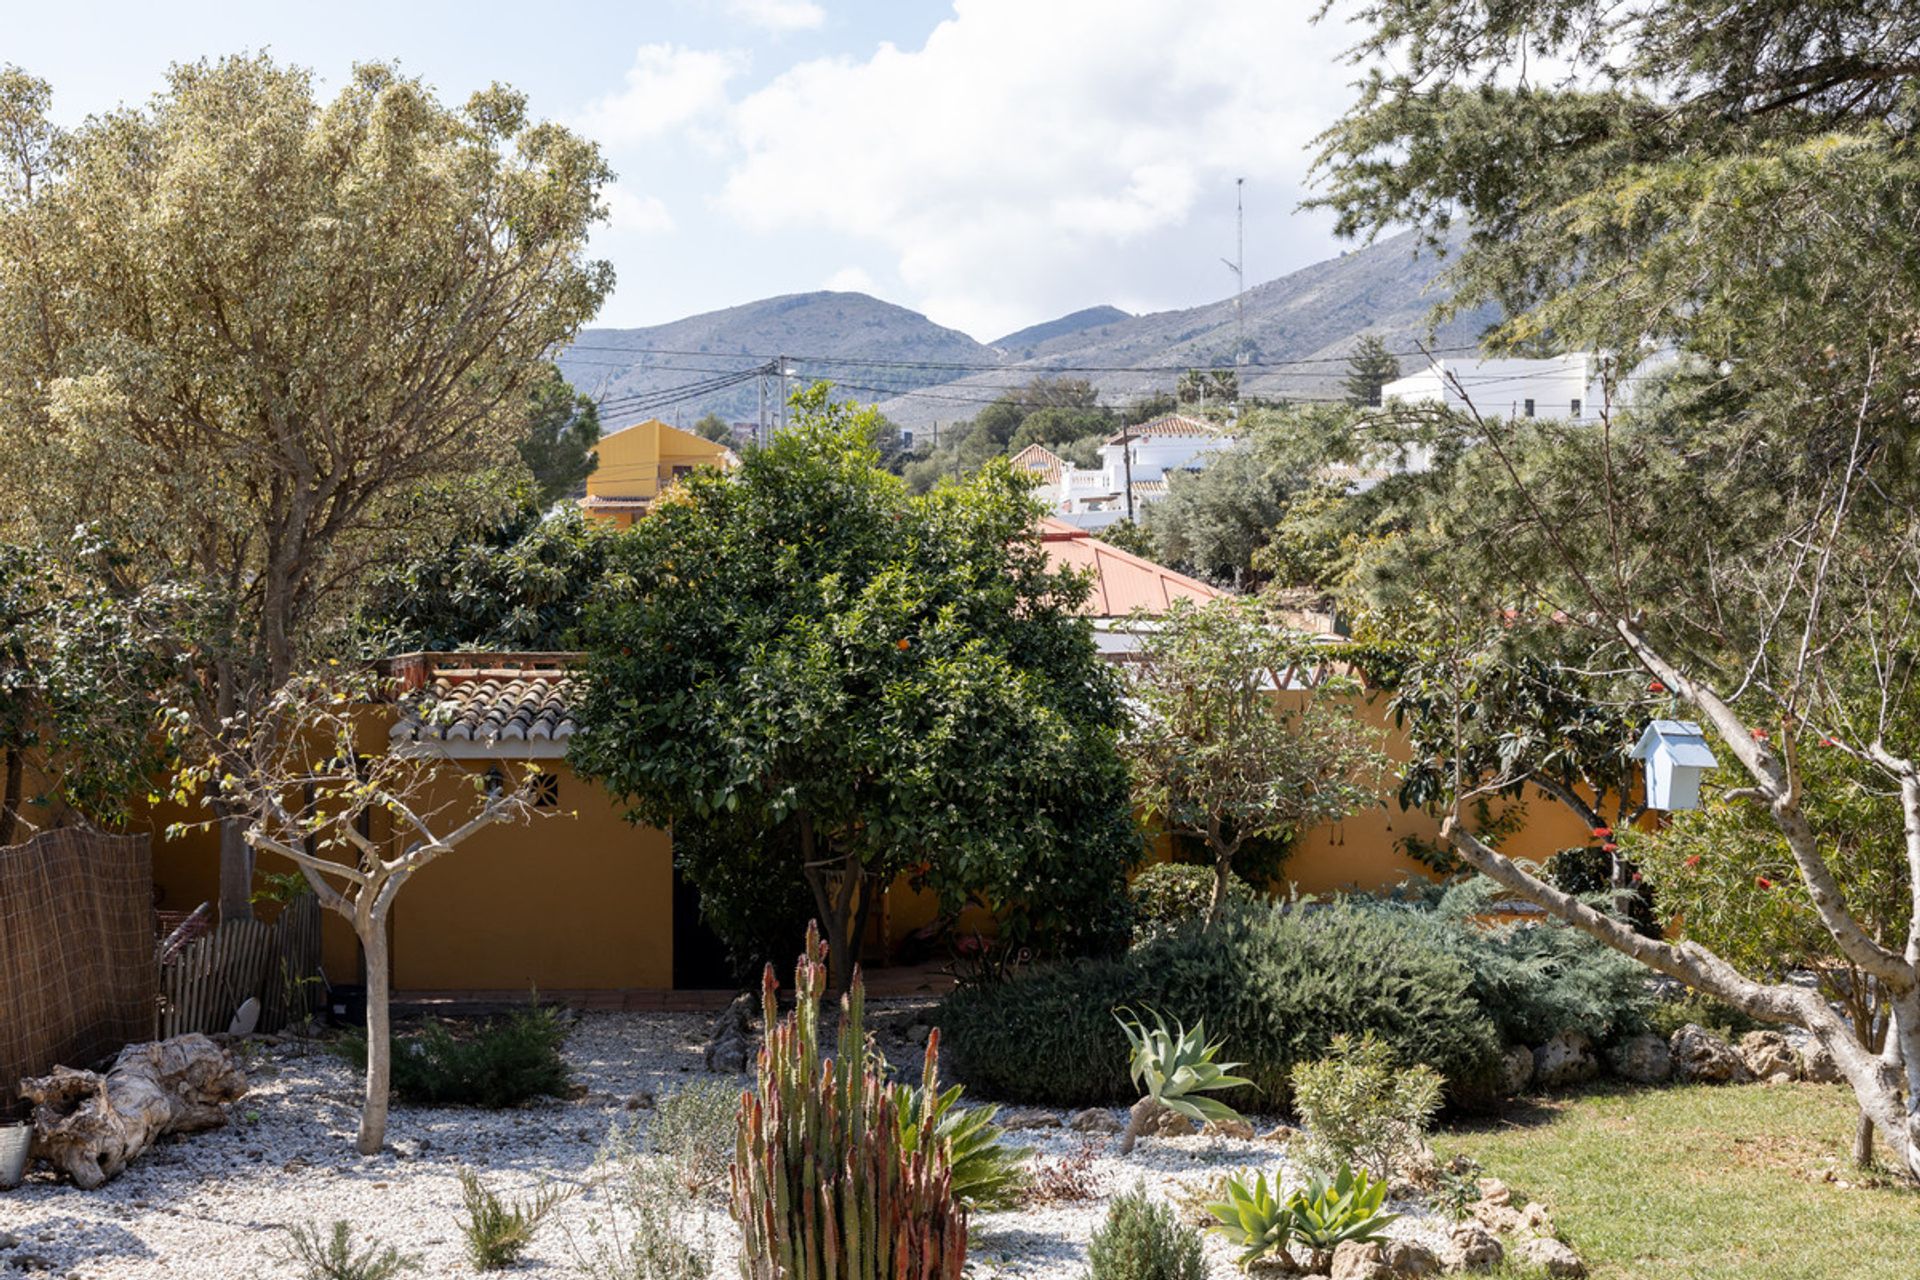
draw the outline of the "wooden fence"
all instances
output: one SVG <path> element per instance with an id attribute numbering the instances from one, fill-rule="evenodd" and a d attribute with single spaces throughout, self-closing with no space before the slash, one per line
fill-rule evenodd
<path id="1" fill-rule="evenodd" d="M 20 1078 L 44 1073 L 57 1063 L 87 1067 L 152 1033 L 156 983 L 150 846 L 147 836 L 115 836 L 77 829 L 56 829 L 0 851 L 0 1105 L 11 1105 Z"/>
<path id="2" fill-rule="evenodd" d="M 324 994 L 319 980 L 321 908 L 311 893 L 290 901 L 274 921 L 229 921 L 172 948 L 163 945 L 159 958 L 160 1006 L 156 1034 L 159 1039 L 190 1032 L 222 1032 L 228 1030 L 237 1009 L 250 996 L 262 1004 L 257 1030 L 270 1033 L 302 1020 L 321 1004 Z"/>

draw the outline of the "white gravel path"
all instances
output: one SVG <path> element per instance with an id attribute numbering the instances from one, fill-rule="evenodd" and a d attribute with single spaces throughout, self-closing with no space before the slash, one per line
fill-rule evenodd
<path id="1" fill-rule="evenodd" d="M 293 1268 L 268 1260 L 285 1224 L 350 1220 L 359 1232 L 422 1257 L 424 1277 L 475 1276 L 459 1233 L 459 1168 L 473 1166 L 496 1192 L 522 1193 L 539 1183 L 586 1184 L 610 1124 L 644 1122 L 650 1113 L 627 1105 L 641 1093 L 664 1094 L 699 1072 L 708 1015 L 592 1013 L 581 1016 L 566 1049 L 585 1096 L 510 1112 L 394 1106 L 389 1127 L 389 1151 L 371 1159 L 354 1152 L 359 1080 L 348 1065 L 323 1050 L 283 1045 L 262 1046 L 247 1069 L 252 1088 L 225 1129 L 167 1140 L 102 1189 L 84 1193 L 38 1172 L 20 1189 L 0 1194 L 0 1247 L 12 1235 L 18 1244 L 0 1248 L 0 1276 L 40 1270 L 78 1280 L 261 1280 L 296 1276 Z M 1092 1166 L 1103 1191 L 1098 1201 L 1038 1206 L 980 1217 L 974 1251 L 976 1275 L 1063 1280 L 1083 1274 L 1087 1240 L 1105 1214 L 1104 1197 L 1145 1180 L 1150 1192 L 1165 1196 L 1175 1181 L 1201 1182 L 1217 1172 L 1247 1165 L 1282 1171 L 1286 1161 L 1273 1144 L 1214 1138 L 1148 1139 L 1123 1160 L 1108 1137 Z M 549 1218 L 513 1276 L 576 1275 L 571 1238 L 584 1240 L 587 1221 L 608 1211 L 603 1194 L 589 1187 Z M 1011 1135 L 1048 1158 L 1078 1150 L 1088 1139 L 1059 1128 Z M 708 1221 L 716 1248 L 715 1277 L 734 1274 L 732 1228 L 717 1200 Z M 1439 1223 L 1412 1206 L 1394 1205 L 1412 1213 L 1394 1232 L 1435 1242 L 1442 1234 Z M 1225 1243 L 1208 1237 L 1209 1270 L 1219 1277 L 1239 1276 Z"/>

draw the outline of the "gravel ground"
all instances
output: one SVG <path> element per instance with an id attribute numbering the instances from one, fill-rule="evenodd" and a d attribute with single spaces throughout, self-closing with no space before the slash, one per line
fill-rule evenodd
<path id="1" fill-rule="evenodd" d="M 421 1257 L 428 1277 L 474 1276 L 458 1229 L 461 1167 L 476 1168 L 497 1193 L 522 1193 L 544 1181 L 583 1188 L 549 1219 L 513 1275 L 577 1275 L 575 1245 L 586 1243 L 588 1222 L 614 1212 L 591 1177 L 599 1148 L 612 1124 L 645 1123 L 651 1112 L 631 1105 L 647 1094 L 665 1094 L 701 1071 L 700 1047 L 711 1020 L 702 1014 L 583 1014 L 566 1047 L 584 1096 L 508 1112 L 394 1106 L 389 1125 L 389 1152 L 367 1159 L 352 1149 L 358 1109 L 358 1077 L 343 1061 L 313 1047 L 267 1043 L 249 1046 L 250 1091 L 225 1129 L 165 1140 L 105 1187 L 89 1193 L 55 1182 L 43 1169 L 16 1191 L 0 1194 L 0 1275 L 27 1269 L 82 1280 L 144 1280 L 149 1277 L 231 1280 L 297 1276 L 293 1267 L 271 1260 L 285 1225 L 349 1220 L 357 1232 Z M 1176 1183 L 1197 1184 L 1224 1170 L 1248 1166 L 1287 1170 L 1275 1144 L 1215 1138 L 1148 1139 L 1123 1159 L 1111 1137 L 1092 1139 L 1061 1129 L 1038 1129 L 1012 1135 L 1051 1160 L 1098 1143 L 1091 1167 L 1101 1198 L 986 1215 L 977 1220 L 976 1274 L 1054 1280 L 1082 1275 L 1087 1241 L 1105 1213 L 1105 1197 L 1144 1180 L 1151 1192 L 1166 1196 Z M 716 1277 L 733 1274 L 733 1230 L 717 1200 L 707 1215 Z M 1395 1205 L 1410 1214 L 1394 1232 L 1434 1243 L 1444 1233 L 1413 1206 Z M 1226 1245 L 1209 1237 L 1208 1256 L 1215 1276 L 1238 1276 Z"/>

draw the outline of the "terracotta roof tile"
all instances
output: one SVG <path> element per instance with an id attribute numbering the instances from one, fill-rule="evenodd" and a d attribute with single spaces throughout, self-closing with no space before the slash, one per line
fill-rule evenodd
<path id="1" fill-rule="evenodd" d="M 518 742 L 565 741 L 576 728 L 567 703 L 573 682 L 563 674 L 488 674 L 468 678 L 437 675 L 428 686 L 406 697 L 405 710 L 390 732 L 395 740 L 412 741 L 472 742 L 486 744 Z"/>
<path id="2" fill-rule="evenodd" d="M 1140 608 L 1154 614 L 1166 612 L 1178 598 L 1200 602 L 1225 594 L 1218 589 L 1093 537 L 1087 532 L 1063 521 L 1047 518 L 1041 521 L 1042 542 L 1052 569 L 1093 570 L 1095 577 L 1089 599 L 1079 612 L 1094 617 L 1122 617 Z"/>
<path id="3" fill-rule="evenodd" d="M 1141 423 L 1110 436 L 1104 443 L 1111 445 L 1144 438 L 1173 437 L 1218 437 L 1221 433 L 1220 428 L 1201 419 L 1181 414 L 1168 414 Z"/>
<path id="4" fill-rule="evenodd" d="M 1035 443 L 1028 446 L 1011 459 L 1011 465 L 1016 469 L 1030 472 L 1051 482 L 1057 482 L 1064 465 L 1063 459 L 1042 445 Z"/>

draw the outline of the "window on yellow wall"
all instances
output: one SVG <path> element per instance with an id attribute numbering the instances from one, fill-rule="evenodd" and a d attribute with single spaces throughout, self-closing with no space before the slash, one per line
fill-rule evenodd
<path id="1" fill-rule="evenodd" d="M 534 808 L 539 809 L 552 809 L 557 807 L 559 799 L 559 782 L 556 774 L 549 773 L 540 773 L 535 776 L 532 787 Z"/>

